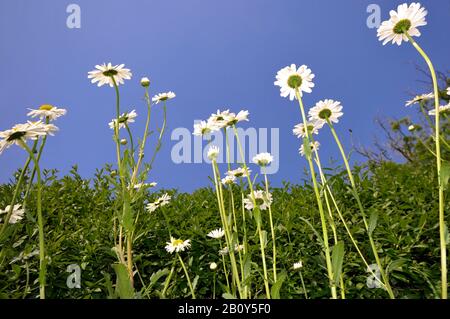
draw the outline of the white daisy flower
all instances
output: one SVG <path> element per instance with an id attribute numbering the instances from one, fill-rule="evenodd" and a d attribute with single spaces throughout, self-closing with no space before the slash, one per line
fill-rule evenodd
<path id="1" fill-rule="evenodd" d="M 229 251 L 228 247 L 224 247 L 224 248 L 219 250 L 219 255 L 223 256 L 228 254 L 229 252 Z"/>
<path id="2" fill-rule="evenodd" d="M 450 87 L 448 87 L 446 91 L 446 93 L 449 97 L 450 95 Z"/>
<path id="3" fill-rule="evenodd" d="M 256 204 L 259 208 L 261 210 L 266 210 L 272 203 L 272 196 L 271 194 L 261 190 L 256 190 L 258 191 L 254 191 L 254 196 Z M 243 202 L 247 210 L 253 210 L 254 208 L 253 200 L 252 199 L 251 194 L 250 194 L 245 198 L 244 198 Z"/>
<path id="4" fill-rule="evenodd" d="M 228 110 L 223 111 L 217 110 L 217 113 L 214 113 L 209 117 L 208 122 L 210 125 L 216 127 L 218 130 L 227 127 L 229 122 L 230 122 L 237 116 L 233 113 L 229 113 L 231 112 Z"/>
<path id="5" fill-rule="evenodd" d="M 33 118 L 38 117 L 42 120 L 46 118 L 47 118 L 51 121 L 55 120 L 56 119 L 61 116 L 65 115 L 68 111 L 65 109 L 61 109 L 54 106 L 48 104 L 44 104 L 39 107 L 39 109 L 27 109 L 31 111 L 26 115 Z"/>
<path id="6" fill-rule="evenodd" d="M 216 229 L 208 233 L 207 236 L 215 239 L 218 239 L 222 238 L 225 234 L 224 230 L 220 229 L 222 228 L 217 228 L 219 229 Z"/>
<path id="7" fill-rule="evenodd" d="M 107 83 L 110 87 L 114 87 L 114 80 L 117 85 L 124 84 L 124 79 L 128 80 L 131 79 L 132 74 L 129 69 L 124 68 L 124 64 L 116 65 L 114 66 L 110 63 L 106 64 L 104 64 L 95 66 L 96 70 L 88 72 L 88 78 L 92 78 L 91 83 L 95 83 L 98 82 L 98 87 L 102 86 Z"/>
<path id="8" fill-rule="evenodd" d="M 343 115 L 342 110 L 342 106 L 339 101 L 335 101 L 330 99 L 326 99 L 319 102 L 313 107 L 309 110 L 310 121 L 315 121 L 321 123 L 326 123 L 327 118 L 330 122 L 337 123 L 340 121 L 337 119 Z"/>
<path id="9" fill-rule="evenodd" d="M 444 106 L 443 105 L 439 106 L 439 113 L 443 113 L 449 110 L 450 108 L 450 103 Z M 437 110 L 433 109 L 428 112 L 428 114 L 431 116 L 436 116 L 436 111 Z"/>
<path id="10" fill-rule="evenodd" d="M 229 113 L 229 115 L 226 120 L 226 125 L 228 126 L 232 126 L 242 121 L 249 121 L 248 118 L 249 112 L 246 110 L 241 110 L 237 115 L 234 113 Z"/>
<path id="11" fill-rule="evenodd" d="M 324 122 L 322 121 L 308 121 L 306 125 L 308 130 L 309 130 L 310 135 L 315 134 L 317 135 L 319 133 L 319 129 L 323 128 Z M 293 130 L 293 134 L 297 136 L 299 138 L 306 138 L 307 134 L 305 129 L 305 125 L 302 123 L 296 124 Z"/>
<path id="12" fill-rule="evenodd" d="M 170 238 L 170 242 L 167 242 L 165 248 L 167 252 L 171 253 L 176 252 L 176 253 L 181 252 L 190 248 L 191 244 L 190 245 L 190 240 L 186 240 L 176 239 L 172 237 Z"/>
<path id="13" fill-rule="evenodd" d="M 390 19 L 383 22 L 377 30 L 377 34 L 379 41 L 383 41 L 383 45 L 384 45 L 391 41 L 401 46 L 402 41 L 408 42 L 407 34 L 412 37 L 415 36 L 419 37 L 421 34 L 418 27 L 427 25 L 425 18 L 427 12 L 423 6 L 422 8 L 420 3 L 412 3 L 408 6 L 405 2 L 397 7 L 397 11 L 391 10 L 390 13 Z"/>
<path id="14" fill-rule="evenodd" d="M 413 131 L 416 129 L 415 125 L 411 125 L 408 127 L 408 131 L 412 132 Z"/>
<path id="15" fill-rule="evenodd" d="M 406 102 L 405 106 L 410 106 L 414 104 L 420 103 L 420 102 L 428 100 L 434 98 L 434 94 L 432 93 L 427 93 L 429 94 L 424 94 L 416 96 L 413 99 Z"/>
<path id="16" fill-rule="evenodd" d="M 235 251 L 238 252 L 243 251 L 244 249 L 244 245 L 240 244 L 242 245 L 235 244 Z"/>
<path id="17" fill-rule="evenodd" d="M 198 136 L 204 136 L 209 134 L 220 129 L 213 123 L 209 121 L 201 121 L 201 122 L 194 124 L 194 130 L 193 135 Z"/>
<path id="18" fill-rule="evenodd" d="M 207 155 L 208 159 L 212 161 L 216 160 L 220 152 L 219 148 L 216 146 L 211 146 L 208 151 Z"/>
<path id="19" fill-rule="evenodd" d="M 226 172 L 227 177 L 228 176 L 232 176 L 236 178 L 244 177 L 248 177 L 250 175 L 251 171 L 250 169 L 246 169 L 242 167 L 240 167 L 236 169 L 231 171 Z"/>
<path id="20" fill-rule="evenodd" d="M 124 113 L 120 116 L 119 121 L 119 129 L 126 128 L 126 126 L 130 124 L 135 122 L 135 119 L 138 115 L 135 110 L 132 110 L 132 111 L 128 113 Z M 109 127 L 112 129 L 115 129 L 115 124 L 116 126 L 117 119 L 111 119 L 113 120 L 109 123 Z"/>
<path id="21" fill-rule="evenodd" d="M 11 129 L 4 131 L 0 131 L 0 154 L 6 149 L 10 147 L 11 145 L 16 144 L 20 146 L 21 142 L 25 142 L 27 139 L 34 140 L 38 139 L 41 136 L 49 135 L 53 135 L 58 129 L 55 125 L 51 124 L 46 124 L 41 121 L 33 122 L 29 121 L 24 124 L 17 124 Z"/>
<path id="22" fill-rule="evenodd" d="M 296 89 L 298 89 L 300 96 L 302 96 L 302 92 L 311 93 L 314 86 L 312 80 L 315 76 L 306 65 L 299 66 L 298 70 L 295 64 L 291 64 L 291 66 L 288 66 L 278 71 L 274 85 L 280 86 L 280 95 L 283 97 L 288 97 L 292 101 L 296 96 Z"/>
<path id="23" fill-rule="evenodd" d="M 312 152 L 317 151 L 319 150 L 320 144 L 318 141 L 313 141 L 315 142 L 310 142 L 310 147 Z M 299 149 L 299 152 L 301 156 L 305 156 L 304 149 L 304 145 L 302 144 Z"/>
<path id="24" fill-rule="evenodd" d="M 301 269 L 303 266 L 302 261 L 300 261 L 293 264 L 293 269 L 296 270 Z"/>
<path id="25" fill-rule="evenodd" d="M 166 101 L 172 99 L 176 97 L 176 95 L 174 92 L 170 91 L 165 93 L 160 93 L 156 95 L 152 98 L 152 101 L 156 103 L 154 104 L 158 104 L 159 102 Z"/>
<path id="26" fill-rule="evenodd" d="M 171 198 L 166 192 L 164 195 L 163 195 L 155 201 L 151 203 L 147 204 L 146 209 L 147 207 L 148 212 L 151 213 L 153 212 L 160 207 L 162 207 L 166 205 L 170 202 Z"/>
<path id="27" fill-rule="evenodd" d="M 272 162 L 273 161 L 273 157 L 270 153 L 265 152 L 261 153 L 260 153 L 253 157 L 252 162 L 260 166 L 266 166 Z"/>
<path id="28" fill-rule="evenodd" d="M 210 263 L 210 269 L 212 270 L 216 270 L 217 268 L 217 264 L 215 262 L 211 262 L 213 263 Z"/>
<path id="29" fill-rule="evenodd" d="M 145 87 L 149 87 L 150 83 L 150 79 L 148 77 L 144 77 L 142 78 L 141 78 L 140 82 L 141 86 Z"/>
<path id="30" fill-rule="evenodd" d="M 235 183 L 236 179 L 237 178 L 233 175 L 228 175 L 221 179 L 222 184 L 226 185 L 230 185 Z"/>
<path id="31" fill-rule="evenodd" d="M 9 224 L 15 224 L 19 221 L 23 219 L 24 213 L 25 212 L 24 209 L 22 209 L 20 204 L 18 204 L 13 206 L 12 214 L 10 215 Z M 3 214 L 7 214 L 11 208 L 11 205 L 8 205 L 4 210 L 0 210 L 0 215 Z"/>
<path id="32" fill-rule="evenodd" d="M 140 190 L 142 188 L 152 188 L 156 186 L 157 184 L 156 182 L 152 182 L 150 183 L 138 183 L 133 186 L 134 189 L 136 190 Z M 130 185 L 128 188 L 130 189 Z"/>

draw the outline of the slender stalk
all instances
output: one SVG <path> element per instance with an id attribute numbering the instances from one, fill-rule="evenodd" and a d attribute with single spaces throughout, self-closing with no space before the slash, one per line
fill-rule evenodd
<path id="1" fill-rule="evenodd" d="M 151 169 L 155 160 L 156 156 L 160 149 L 162 144 L 162 138 L 165 131 L 167 120 L 167 110 L 166 103 L 164 100 L 163 115 L 163 123 L 157 143 L 149 165 Z"/>
<path id="2" fill-rule="evenodd" d="M 270 223 L 272 240 L 273 250 L 273 274 L 274 282 L 277 282 L 277 275 L 276 256 L 277 258 L 276 246 L 275 233 L 273 223 L 273 218 L 272 213 L 271 206 L 270 204 L 268 208 L 269 212 L 269 219 Z M 269 185 L 266 170 L 264 166 L 262 167 L 263 171 L 264 177 L 265 182 L 266 194 L 269 194 Z"/>
<path id="3" fill-rule="evenodd" d="M 442 164 L 440 142 L 440 125 L 439 102 L 439 92 L 436 73 L 430 58 L 412 37 L 411 37 L 405 29 L 404 33 L 414 47 L 424 59 L 429 68 L 431 74 L 433 85 L 435 108 L 436 115 L 435 116 L 435 137 L 436 159 L 437 174 L 439 190 L 439 225 L 440 241 L 441 263 L 441 299 L 448 299 L 447 290 L 447 261 L 446 234 L 444 204 L 444 186 L 442 182 L 441 169 Z"/>
<path id="4" fill-rule="evenodd" d="M 218 171 L 217 162 L 213 159 L 212 163 L 216 193 L 217 198 L 219 207 L 219 212 L 225 233 L 225 237 L 229 252 L 231 264 L 233 279 L 233 283 L 236 283 L 241 298 L 243 295 L 240 282 L 238 270 L 234 253 L 234 248 L 232 244 L 232 239 L 228 223 L 224 205 L 223 200 L 222 186 L 220 180 L 220 175 Z"/>
<path id="5" fill-rule="evenodd" d="M 309 166 L 315 195 L 318 206 L 321 221 L 322 231 L 324 243 L 325 256 L 330 288 L 333 299 L 337 299 L 337 294 L 336 287 L 333 281 L 333 272 L 331 258 L 328 236 L 328 232 L 327 228 L 325 215 L 318 187 L 315 171 L 311 156 L 306 156 Z M 307 120 L 301 96 L 298 87 L 296 90 L 296 96 L 299 103 L 300 110 L 307 137 L 307 144 L 309 147 L 311 139 L 309 130 L 307 128 Z"/>
<path id="6" fill-rule="evenodd" d="M 261 214 L 260 218 L 256 218 L 257 229 L 259 236 L 261 255 L 263 266 L 264 279 L 264 283 L 266 291 L 266 298 L 271 299 L 269 284 L 267 272 L 267 268 L 265 254 L 264 240 L 263 239 L 261 225 Z M 258 206 L 255 199 L 254 192 L 253 184 L 249 175 L 248 170 L 246 163 L 243 149 L 241 143 L 239 139 L 238 133 L 235 125 L 233 125 L 233 128 L 238 145 L 239 150 L 242 161 L 243 166 L 246 173 L 247 178 L 251 194 L 251 197 L 255 210 L 258 210 L 257 214 L 260 214 Z"/>
<path id="7" fill-rule="evenodd" d="M 306 288 L 302 274 L 301 269 L 299 272 L 301 281 L 305 296 L 305 299 L 308 299 L 307 291 Z"/>
<path id="8" fill-rule="evenodd" d="M 391 299 L 396 298 L 389 283 L 388 278 L 382 265 L 380 260 L 375 242 L 372 235 L 369 231 L 368 225 L 364 208 L 360 199 L 351 169 L 344 150 L 332 123 L 327 118 L 327 122 L 331 130 L 333 136 L 339 149 L 344 162 L 349 179 L 352 187 L 353 193 L 356 200 L 363 219 L 364 224 L 367 231 L 371 247 L 377 264 L 380 270 L 380 273 L 382 277 L 387 291 Z"/>
<path id="9" fill-rule="evenodd" d="M 228 291 L 229 292 L 231 290 L 229 281 L 228 277 L 228 273 L 225 260 L 224 254 L 222 254 L 222 260 L 224 272 L 225 277 L 227 285 Z M 220 247 L 221 251 L 223 248 L 222 243 L 220 240 Z"/>
<path id="10" fill-rule="evenodd" d="M 185 265 L 180 255 L 177 252 L 177 255 L 184 271 L 188 282 L 188 284 L 190 288 L 193 300 L 194 299 L 196 299 L 194 290 L 188 273 Z"/>
<path id="11" fill-rule="evenodd" d="M 167 290 L 171 279 L 175 268 L 175 261 L 177 260 L 174 260 L 170 273 L 165 282 L 165 284 L 162 292 L 161 295 L 163 299 L 165 298 L 165 294 Z"/>
<path id="12" fill-rule="evenodd" d="M 148 131 L 150 123 L 151 117 L 151 102 L 149 94 L 149 90 L 147 86 L 145 89 L 145 98 L 147 105 L 148 110 L 147 115 L 146 123 L 144 133 L 140 147 L 138 155 L 138 160 L 133 172 L 131 182 L 130 184 L 133 186 L 135 181 L 136 181 L 137 175 L 143 159 L 144 157 L 144 150 L 146 142 L 148 135 Z"/>
<path id="13" fill-rule="evenodd" d="M 325 191 L 323 192 L 328 213 L 330 222 L 330 225 L 332 229 L 334 241 L 335 246 L 338 242 L 338 239 L 336 225 L 334 220 L 332 211 L 328 196 L 328 195 L 325 188 Z M 318 168 L 321 181 L 322 185 L 322 190 L 324 190 L 326 183 L 326 179 L 324 174 L 323 173 L 321 164 L 318 152 L 316 148 L 314 151 L 316 162 L 316 164 Z M 345 289 L 343 276 L 342 272 L 341 272 L 339 280 L 340 280 L 340 284 L 341 298 L 345 300 Z"/>
<path id="14" fill-rule="evenodd" d="M 39 239 L 39 246 L 40 268 L 39 274 L 40 292 L 40 299 L 45 299 L 45 284 L 46 270 L 45 251 L 44 232 L 42 212 L 42 189 L 41 173 L 39 163 L 34 155 L 32 151 L 23 140 L 19 142 L 23 148 L 27 151 L 30 157 L 33 161 L 36 169 L 37 175 L 37 213 L 38 217 Z"/>

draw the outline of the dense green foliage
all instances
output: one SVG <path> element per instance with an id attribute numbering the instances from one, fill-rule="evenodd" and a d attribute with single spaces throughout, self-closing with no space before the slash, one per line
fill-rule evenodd
<path id="1" fill-rule="evenodd" d="M 392 286 L 398 298 L 438 298 L 440 276 L 439 261 L 439 240 L 437 210 L 437 192 L 433 167 L 414 164 L 385 163 L 355 168 L 360 196 L 368 213 L 377 212 L 378 218 L 374 234 L 390 278 Z M 55 171 L 46 171 L 43 195 L 43 207 L 48 261 L 47 298 L 101 298 L 114 297 L 115 274 L 112 265 L 118 261 L 113 249 L 114 244 L 113 235 L 114 196 L 107 177 L 110 173 L 108 169 L 99 171 L 92 180 L 83 180 L 74 168 L 69 176 L 58 179 Z M 158 298 L 175 259 L 163 249 L 170 234 L 192 240 L 192 249 L 181 254 L 187 263 L 198 298 L 212 298 L 214 283 L 216 279 L 216 296 L 220 296 L 225 279 L 217 240 L 207 238 L 206 233 L 221 226 L 215 194 L 211 188 L 202 188 L 191 194 L 168 191 L 174 197 L 170 204 L 150 214 L 142 210 L 133 248 L 135 263 L 139 272 L 135 277 L 135 286 L 141 298 Z M 329 298 L 329 290 L 325 273 L 325 261 L 320 242 L 320 221 L 312 189 L 308 181 L 301 185 L 289 185 L 271 190 L 274 199 L 273 210 L 277 238 L 278 264 L 288 275 L 280 290 L 281 298 L 305 298 L 298 271 L 292 268 L 294 261 L 303 260 L 302 272 L 309 298 Z M 38 248 L 37 228 L 35 212 L 35 189 L 27 199 L 26 216 L 23 221 L 9 228 L 0 259 L 0 298 L 36 298 L 39 293 L 38 273 L 39 257 L 30 253 Z M 335 218 L 341 239 L 346 241 L 345 249 L 344 278 L 347 298 L 387 298 L 387 293 L 381 289 L 369 289 L 366 285 L 368 274 L 338 219 Z M 374 262 L 360 214 L 348 185 L 345 173 L 338 170 L 330 170 L 330 185 L 355 237 L 369 262 Z M 180 264 L 176 262 L 174 275 L 166 294 L 167 298 L 181 298 L 190 295 L 186 279 Z M 257 250 L 252 253 L 252 297 L 264 297 L 259 254 Z M 82 270 L 81 289 L 69 289 L 65 283 L 69 274 L 66 270 L 69 264 L 79 264 Z M 15 181 L 0 186 L 0 207 L 8 206 L 14 190 Z M 257 249 L 258 237 L 255 230 L 248 234 L 253 249 Z M 271 242 L 269 234 L 267 246 L 267 259 L 271 261 Z M 159 194 L 148 193 L 142 203 L 155 199 Z M 219 265 L 215 273 L 208 267 L 212 261 Z M 268 218 L 263 215 L 264 229 L 269 231 Z M 235 198 L 241 196 L 237 186 Z"/>

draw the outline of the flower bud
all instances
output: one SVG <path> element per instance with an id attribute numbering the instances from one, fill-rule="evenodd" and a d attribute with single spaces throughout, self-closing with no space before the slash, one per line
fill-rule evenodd
<path id="1" fill-rule="evenodd" d="M 213 261 L 210 265 L 210 269 L 212 270 L 216 270 L 217 268 L 217 264 L 214 262 Z"/>
<path id="2" fill-rule="evenodd" d="M 127 140 L 125 139 L 121 139 L 120 142 L 121 145 L 126 145 L 127 144 Z"/>
<path id="3" fill-rule="evenodd" d="M 141 84 L 141 86 L 145 87 L 149 87 L 150 83 L 150 81 L 148 77 L 143 77 L 140 82 Z"/>

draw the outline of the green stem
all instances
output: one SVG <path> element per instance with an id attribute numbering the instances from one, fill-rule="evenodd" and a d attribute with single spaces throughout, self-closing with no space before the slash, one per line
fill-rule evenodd
<path id="1" fill-rule="evenodd" d="M 308 162 L 315 195 L 318 206 L 321 222 L 324 245 L 326 263 L 329 282 L 329 284 L 332 296 L 333 299 L 337 299 L 337 294 L 336 287 L 333 280 L 333 273 L 330 250 L 329 245 L 328 232 L 326 222 L 325 214 L 323 208 L 323 206 L 318 187 L 315 171 L 311 156 L 306 156 Z M 296 96 L 299 103 L 300 110 L 306 134 L 306 146 L 309 146 L 311 139 L 309 130 L 307 128 L 307 124 L 308 124 L 302 100 L 298 87 L 296 90 Z"/>
<path id="2" fill-rule="evenodd" d="M 440 125 L 439 102 L 439 92 L 436 73 L 430 58 L 428 56 L 413 38 L 405 31 L 404 33 L 414 47 L 424 59 L 430 71 L 433 84 L 435 107 L 436 116 L 435 114 L 435 137 L 436 159 L 437 176 L 439 188 L 439 225 L 440 241 L 441 263 L 441 299 L 447 299 L 447 262 L 446 239 L 446 231 L 444 205 L 444 186 L 441 179 L 441 166 L 442 162 L 441 158 L 440 139 Z"/>
<path id="3" fill-rule="evenodd" d="M 188 284 L 190 288 L 193 300 L 194 299 L 196 299 L 194 290 L 188 273 L 185 265 L 180 255 L 177 252 L 177 255 L 184 271 L 188 282 Z"/>
<path id="4" fill-rule="evenodd" d="M 268 208 L 269 212 L 269 219 L 270 223 L 272 240 L 273 250 L 273 270 L 274 282 L 277 282 L 277 275 L 276 256 L 277 256 L 276 247 L 275 233 L 273 223 L 273 217 L 271 208 L 270 204 Z M 266 194 L 269 194 L 269 184 L 265 168 L 263 165 L 262 169 L 263 169 L 264 178 L 265 182 Z"/>
<path id="5" fill-rule="evenodd" d="M 31 150 L 24 141 L 20 141 L 21 146 L 26 150 L 33 161 L 34 162 L 37 174 L 37 213 L 38 217 L 39 239 L 39 245 L 40 267 L 39 275 L 40 289 L 40 299 L 45 299 L 45 282 L 46 272 L 45 249 L 43 220 L 42 213 L 42 204 L 41 173 L 38 161 Z"/>
<path id="6" fill-rule="evenodd" d="M 235 124 L 233 126 L 234 133 L 237 141 L 241 159 L 242 159 L 242 163 L 245 171 L 250 190 L 251 198 L 253 203 L 254 209 L 257 211 L 253 214 L 259 214 L 259 218 L 256 218 L 257 229 L 259 236 L 261 255 L 263 266 L 264 279 L 264 283 L 266 291 L 266 298 L 271 299 L 267 270 L 266 260 L 265 255 L 265 250 L 264 243 L 261 226 L 261 213 L 255 199 L 254 192 L 253 184 L 250 177 L 249 171 L 246 164 L 244 153 L 239 137 Z"/>
<path id="7" fill-rule="evenodd" d="M 308 299 L 307 291 L 306 288 L 302 274 L 301 269 L 299 272 L 301 281 L 305 296 L 305 299 Z"/>
<path id="8" fill-rule="evenodd" d="M 155 160 L 156 156 L 160 149 L 162 144 L 162 139 L 166 126 L 166 121 L 167 123 L 166 117 L 167 119 L 167 113 L 166 102 L 164 102 L 163 113 L 163 123 L 157 143 L 156 147 L 152 156 L 152 157 L 149 165 L 151 169 Z"/>
<path id="9" fill-rule="evenodd" d="M 148 110 L 146 123 L 143 138 L 140 147 L 138 156 L 138 160 L 137 164 L 134 169 L 131 181 L 131 187 L 133 186 L 135 181 L 136 181 L 137 175 L 141 164 L 144 157 L 144 151 L 146 142 L 148 135 L 148 131 L 151 118 L 151 102 L 149 94 L 149 91 L 148 86 L 145 90 L 145 98 L 147 105 Z"/>
<path id="10" fill-rule="evenodd" d="M 165 282 L 165 284 L 163 290 L 161 294 L 163 300 L 165 297 L 165 295 L 169 285 L 171 279 L 175 268 L 175 261 L 177 260 L 174 260 L 170 273 Z"/>

